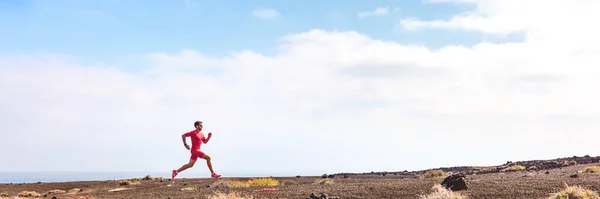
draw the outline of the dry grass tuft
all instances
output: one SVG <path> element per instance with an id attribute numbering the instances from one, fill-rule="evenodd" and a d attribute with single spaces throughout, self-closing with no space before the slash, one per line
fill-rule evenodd
<path id="1" fill-rule="evenodd" d="M 268 177 L 270 178 L 254 178 L 250 179 L 247 181 L 225 181 L 221 182 L 221 184 L 225 183 L 230 187 L 239 188 L 260 187 L 270 187 L 279 186 L 280 182 L 278 180 Z"/>
<path id="2" fill-rule="evenodd" d="M 254 199 L 254 197 L 250 196 L 241 196 L 237 193 L 236 192 L 232 192 L 228 194 L 221 193 L 217 193 L 214 195 L 208 197 L 208 199 Z"/>
<path id="3" fill-rule="evenodd" d="M 427 178 L 439 178 L 446 177 L 447 175 L 444 171 L 440 170 L 431 170 L 426 172 L 424 177 Z"/>
<path id="4" fill-rule="evenodd" d="M 196 191 L 196 188 L 194 187 L 183 187 L 185 188 L 181 188 L 180 191 Z"/>
<path id="5" fill-rule="evenodd" d="M 40 197 L 40 194 L 34 191 L 23 191 L 19 193 L 18 196 L 21 197 Z"/>
<path id="6" fill-rule="evenodd" d="M 421 194 L 420 199 L 467 199 L 467 197 L 456 192 L 452 192 L 452 191 L 445 188 L 439 184 L 435 184 L 432 188 L 433 192 L 427 195 L 422 195 Z"/>
<path id="7" fill-rule="evenodd" d="M 334 182 L 333 180 L 329 178 L 324 178 L 326 179 L 320 179 L 316 180 L 315 184 L 333 184 Z"/>
<path id="8" fill-rule="evenodd" d="M 131 180 L 123 180 L 119 182 L 119 185 L 123 186 L 130 185 L 134 185 L 142 183 L 138 180 L 140 179 L 135 178 Z"/>
<path id="9" fill-rule="evenodd" d="M 526 167 L 521 165 L 514 165 L 507 168 L 501 170 L 504 171 L 509 171 L 507 172 L 516 171 L 522 171 L 526 170 Z"/>
<path id="10" fill-rule="evenodd" d="M 591 167 L 587 167 L 582 170 L 578 171 L 578 173 L 600 173 L 600 166 L 589 166 Z"/>
<path id="11" fill-rule="evenodd" d="M 567 185 L 562 191 L 553 194 L 549 197 L 546 199 L 600 199 L 599 195 L 595 192 L 590 190 L 585 189 L 579 186 L 569 186 Z"/>

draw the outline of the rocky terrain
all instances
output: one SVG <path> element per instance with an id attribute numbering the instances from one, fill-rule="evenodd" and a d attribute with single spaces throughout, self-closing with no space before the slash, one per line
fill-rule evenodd
<path id="1" fill-rule="evenodd" d="M 508 161 L 505 164 L 493 166 L 465 166 L 449 167 L 435 168 L 417 171 L 407 171 L 381 172 L 359 173 L 338 173 L 333 175 L 343 176 L 344 175 L 378 175 L 382 176 L 391 175 L 397 175 L 405 177 L 415 177 L 423 174 L 431 170 L 441 170 L 450 173 L 460 173 L 468 175 L 491 173 L 498 173 L 511 166 L 518 165 L 524 166 L 526 170 L 531 171 L 547 170 L 584 164 L 600 163 L 600 156 L 592 157 L 588 155 L 580 157 L 576 156 L 546 160 L 539 160 L 517 161 L 516 162 Z"/>
<path id="2" fill-rule="evenodd" d="M 183 179 L 172 181 L 168 179 L 148 177 L 136 179 L 127 179 L 99 181 L 52 183 L 10 184 L 0 184 L 0 198 L 31 197 L 54 199 L 74 198 L 85 199 L 141 198 L 172 199 L 203 198 L 212 199 L 261 198 L 322 199 L 399 199 L 419 199 L 426 194 L 434 194 L 436 187 L 439 192 L 441 187 L 471 199 L 498 199 L 502 198 L 537 199 L 547 198 L 552 194 L 563 190 L 565 185 L 576 185 L 592 191 L 588 194 L 597 194 L 600 189 L 600 173 L 582 172 L 589 168 L 600 168 L 597 157 L 586 156 L 544 160 L 509 162 L 502 165 L 486 167 L 459 167 L 434 169 L 423 171 L 356 174 L 327 174 L 320 176 L 305 176 L 262 178 Z M 519 165 L 522 166 L 523 170 L 506 170 Z"/>

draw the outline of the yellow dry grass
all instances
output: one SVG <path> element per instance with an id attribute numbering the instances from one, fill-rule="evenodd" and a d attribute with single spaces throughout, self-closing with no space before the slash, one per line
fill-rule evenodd
<path id="1" fill-rule="evenodd" d="M 427 171 L 424 176 L 426 178 L 439 178 L 446 177 L 447 174 L 444 171 L 440 170 L 429 170 L 431 171 Z"/>
<path id="2" fill-rule="evenodd" d="M 333 184 L 334 182 L 333 180 L 329 178 L 324 178 L 326 179 L 320 179 L 316 180 L 316 182 L 314 183 L 319 184 Z"/>
<path id="3" fill-rule="evenodd" d="M 135 178 L 131 180 L 123 180 L 118 183 L 122 186 L 129 185 L 134 185 L 142 183 L 138 180 L 140 179 Z"/>
<path id="4" fill-rule="evenodd" d="M 268 177 L 270 178 L 256 178 L 250 179 L 247 181 L 229 181 L 227 182 L 231 187 L 238 188 L 259 187 L 270 187 L 279 186 L 280 182 L 278 180 Z"/>
<path id="5" fill-rule="evenodd" d="M 549 197 L 546 199 L 600 199 L 599 195 L 595 192 L 590 190 L 584 189 L 583 187 L 577 186 L 569 186 L 567 185 L 562 191 L 553 194 Z"/>
<path id="6" fill-rule="evenodd" d="M 183 187 L 185 188 L 181 188 L 180 191 L 196 191 L 196 188 L 192 187 Z"/>
<path id="7" fill-rule="evenodd" d="M 427 195 L 422 195 L 421 194 L 420 199 L 467 199 L 467 197 L 461 194 L 456 192 L 451 192 L 453 191 L 449 190 L 438 184 L 435 184 L 432 188 L 433 192 Z"/>
<path id="8" fill-rule="evenodd" d="M 522 171 L 526 169 L 526 167 L 521 165 L 514 165 L 507 168 L 501 170 L 503 171 Z"/>
<path id="9" fill-rule="evenodd" d="M 40 194 L 34 191 L 23 191 L 19 193 L 18 196 L 21 197 L 40 197 Z"/>
<path id="10" fill-rule="evenodd" d="M 578 173 L 600 173 L 600 166 L 589 166 L 591 167 L 587 167 L 582 170 L 578 171 Z"/>

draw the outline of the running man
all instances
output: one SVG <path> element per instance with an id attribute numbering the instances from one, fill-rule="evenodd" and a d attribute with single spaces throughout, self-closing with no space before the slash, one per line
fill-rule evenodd
<path id="1" fill-rule="evenodd" d="M 189 163 L 185 164 L 177 170 L 172 170 L 172 181 L 177 175 L 177 174 L 189 168 L 193 167 L 197 159 L 200 158 L 205 159 L 208 167 L 211 173 L 211 178 L 218 178 L 222 176 L 215 173 L 212 167 L 211 161 L 211 157 L 200 150 L 200 147 L 202 143 L 206 144 L 210 139 L 213 133 L 209 132 L 208 137 L 205 138 L 203 133 L 201 131 L 203 127 L 201 120 L 194 123 L 195 130 L 182 134 L 182 140 L 184 145 L 191 153 L 191 155 Z M 192 142 L 192 146 L 191 151 L 189 146 L 186 142 L 186 137 L 190 137 Z"/>

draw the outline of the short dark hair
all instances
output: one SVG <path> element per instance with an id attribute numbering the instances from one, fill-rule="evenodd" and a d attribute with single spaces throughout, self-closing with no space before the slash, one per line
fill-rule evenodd
<path id="1" fill-rule="evenodd" d="M 201 121 L 198 121 L 194 122 L 194 127 L 196 127 L 200 125 L 200 123 L 203 123 Z"/>

